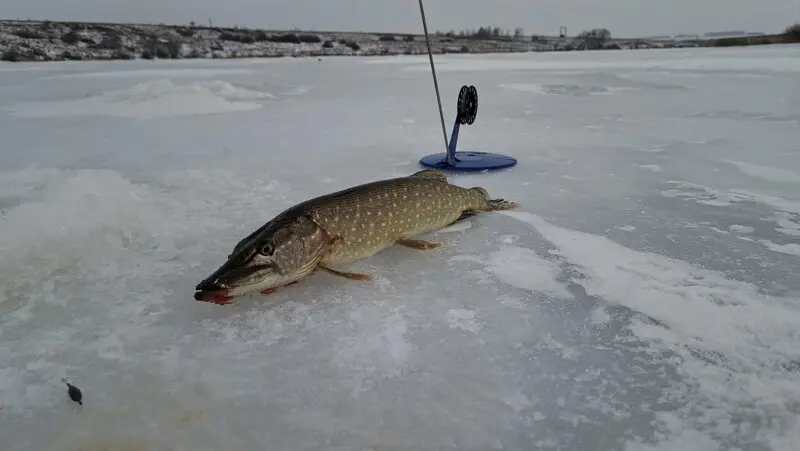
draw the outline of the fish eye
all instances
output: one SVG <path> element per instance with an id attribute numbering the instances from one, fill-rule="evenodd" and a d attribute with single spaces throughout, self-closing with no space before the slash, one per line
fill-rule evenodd
<path id="1" fill-rule="evenodd" d="M 266 256 L 272 255 L 273 251 L 274 251 L 274 247 L 272 243 L 268 241 L 267 243 L 262 244 L 259 250 L 259 253 Z"/>

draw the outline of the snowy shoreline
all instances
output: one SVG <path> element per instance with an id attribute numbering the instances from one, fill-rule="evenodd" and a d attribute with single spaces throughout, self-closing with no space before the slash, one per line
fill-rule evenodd
<path id="1" fill-rule="evenodd" d="M 427 53 L 427 47 L 423 36 L 414 34 L 250 29 L 187 25 L 96 23 L 57 21 L 34 21 L 0 20 L 0 60 L 11 62 L 82 60 L 174 59 L 289 57 L 415 55 Z M 587 46 L 579 37 L 551 37 L 539 36 L 534 40 L 529 36 L 518 38 L 503 35 L 492 39 L 436 34 L 430 37 L 433 53 L 497 53 L 582 50 Z M 654 42 L 638 39 L 625 40 L 611 40 L 600 46 L 605 49 L 632 49 L 698 46 L 708 45 L 704 42 L 684 43 Z"/>
<path id="2" fill-rule="evenodd" d="M 427 50 L 424 38 L 416 35 L 345 32 L 277 31 L 214 27 L 136 24 L 108 24 L 40 21 L 0 21 L 0 53 L 4 61 L 121 60 L 133 59 L 226 58 L 279 57 L 366 56 L 424 54 Z M 431 43 L 434 53 L 489 53 L 530 51 L 531 42 L 510 39 L 486 40 L 434 36 Z"/>

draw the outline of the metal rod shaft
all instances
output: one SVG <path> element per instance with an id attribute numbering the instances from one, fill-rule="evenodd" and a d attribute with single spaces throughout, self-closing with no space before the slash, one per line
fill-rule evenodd
<path id="1" fill-rule="evenodd" d="M 442 130 L 445 146 L 445 151 L 448 166 L 453 164 L 452 158 L 449 151 L 448 152 L 449 146 L 441 99 L 432 53 L 432 51 L 423 4 L 423 0 L 418 0 L 419 4 L 428 53 L 432 74 L 438 106 Z"/>

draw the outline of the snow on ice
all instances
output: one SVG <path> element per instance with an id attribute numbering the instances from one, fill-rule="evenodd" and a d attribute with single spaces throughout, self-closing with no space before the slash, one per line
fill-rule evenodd
<path id="1" fill-rule="evenodd" d="M 0 438 L 4 451 L 126 449 L 254 450 L 552 449 L 649 451 L 754 449 L 790 451 L 800 442 L 800 200 L 797 110 L 784 100 L 796 89 L 800 48 L 779 47 L 436 57 L 447 115 L 454 115 L 455 97 L 462 84 L 475 84 L 482 99 L 477 122 L 460 133 L 460 148 L 508 153 L 521 163 L 507 172 L 451 175 L 455 184 L 485 187 L 492 195 L 520 202 L 520 211 L 481 216 L 433 236 L 443 247 L 422 253 L 395 247 L 350 267 L 376 276 L 374 283 L 354 283 L 321 273 L 268 297 L 250 296 L 227 308 L 193 301 L 193 286 L 223 260 L 237 241 L 288 206 L 317 195 L 367 181 L 417 172 L 419 157 L 441 150 L 438 116 L 425 58 L 92 62 L 0 65 L 0 340 Z M 62 376 L 83 390 L 84 406 L 69 402 Z"/>

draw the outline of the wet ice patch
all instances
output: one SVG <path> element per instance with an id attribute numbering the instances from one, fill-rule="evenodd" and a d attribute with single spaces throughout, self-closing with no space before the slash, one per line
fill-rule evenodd
<path id="1" fill-rule="evenodd" d="M 477 315 L 475 311 L 464 309 L 449 309 L 446 313 L 446 319 L 449 327 L 473 333 L 477 333 L 481 330 L 481 326 L 477 318 Z"/>
<path id="2" fill-rule="evenodd" d="M 789 243 L 781 244 L 775 243 L 769 240 L 763 240 L 757 240 L 762 244 L 768 249 L 772 251 L 795 256 L 800 256 L 800 244 L 794 243 Z"/>
<path id="3" fill-rule="evenodd" d="M 67 73 L 54 75 L 42 78 L 55 79 L 90 78 L 166 78 L 172 79 L 179 78 L 205 78 L 216 77 L 226 75 L 232 75 L 253 73 L 255 71 L 248 69 L 224 68 L 164 68 L 162 69 L 132 69 L 113 71 L 103 71 L 87 72 Z"/>
<path id="4" fill-rule="evenodd" d="M 727 192 L 720 190 L 716 190 L 703 185 L 685 181 L 667 181 L 663 184 L 674 185 L 674 189 L 663 190 L 659 192 L 663 197 L 675 198 L 685 200 L 692 200 L 699 204 L 714 206 L 729 206 L 734 203 L 752 199 L 752 197 L 742 194 L 738 194 L 734 192 Z"/>
<path id="5" fill-rule="evenodd" d="M 781 212 L 796 214 L 800 214 L 800 201 L 759 193 L 747 190 L 737 189 L 731 189 L 727 194 L 738 200 L 749 200 L 767 205 Z"/>
<path id="6" fill-rule="evenodd" d="M 641 169 L 646 170 L 652 172 L 661 172 L 662 170 L 661 166 L 653 164 L 645 164 L 643 165 L 636 165 Z"/>
<path id="7" fill-rule="evenodd" d="M 502 399 L 504 403 L 514 410 L 515 413 L 519 413 L 533 405 L 533 402 L 526 396 L 520 392 L 516 392 Z"/>
<path id="8" fill-rule="evenodd" d="M 670 351 L 681 358 L 674 362 L 678 371 L 691 381 L 679 389 L 669 390 L 669 396 L 680 399 L 684 406 L 675 412 L 673 426 L 664 421 L 656 422 L 664 441 L 671 442 L 687 434 L 710 443 L 717 441 L 724 444 L 732 440 L 755 440 L 765 445 L 787 433 L 781 424 L 792 424 L 800 420 L 796 407 L 800 401 L 800 387 L 795 369 L 800 365 L 800 312 L 797 299 L 772 297 L 763 294 L 753 285 L 728 279 L 718 272 L 698 268 L 688 263 L 655 254 L 634 251 L 603 237 L 557 227 L 534 214 L 518 212 L 503 212 L 533 226 L 543 237 L 557 247 L 555 253 L 580 269 L 585 277 L 579 280 L 589 294 L 637 313 L 629 327 L 635 335 L 657 349 Z M 738 411 L 739 419 L 747 427 L 729 428 L 729 414 Z M 764 418 L 775 419 L 765 423 Z"/>
<path id="9" fill-rule="evenodd" d="M 504 294 L 499 296 L 497 300 L 499 304 L 509 308 L 517 310 L 521 310 L 526 307 L 525 303 L 517 297 L 512 296 L 507 294 Z"/>
<path id="10" fill-rule="evenodd" d="M 646 443 L 637 437 L 625 444 L 624 451 L 721 451 L 728 448 L 722 447 L 720 442 L 692 428 L 684 423 L 681 418 L 670 413 L 660 412 L 655 415 L 657 424 L 661 425 L 662 431 L 659 435 L 660 439 L 656 444 Z M 741 448 L 730 448 L 730 451 L 739 450 Z"/>
<path id="11" fill-rule="evenodd" d="M 774 229 L 781 234 L 791 236 L 800 236 L 800 223 L 797 222 L 800 218 L 794 214 L 783 212 L 776 212 L 776 214 L 766 220 L 775 222 L 778 227 Z"/>
<path id="12" fill-rule="evenodd" d="M 800 175 L 790 170 L 786 169 L 759 165 L 744 162 L 729 160 L 722 160 L 725 162 L 736 166 L 739 171 L 749 176 L 759 178 L 767 181 L 779 183 L 800 183 Z"/>
<path id="13" fill-rule="evenodd" d="M 520 92 L 527 92 L 541 94 L 545 94 L 546 92 L 545 88 L 542 85 L 525 83 L 507 83 L 498 85 L 499 88 L 517 91 Z"/>
<path id="14" fill-rule="evenodd" d="M 375 378 L 395 377 L 401 373 L 413 349 L 406 336 L 408 332 L 407 322 L 400 312 L 392 311 L 387 314 L 377 307 L 367 307 L 350 312 L 350 320 L 359 333 L 340 336 L 333 347 L 337 350 L 333 357 L 333 363 L 353 378 L 355 393 L 367 389 Z"/>
<path id="15" fill-rule="evenodd" d="M 722 190 L 715 189 L 699 184 L 683 181 L 669 181 L 663 183 L 675 185 L 674 189 L 660 191 L 661 196 L 695 202 L 699 204 L 723 207 L 746 201 L 755 202 L 766 205 L 775 209 L 774 215 L 766 220 L 775 221 L 778 226 L 775 230 L 780 233 L 790 236 L 800 236 L 800 225 L 790 220 L 800 213 L 800 201 L 773 196 L 740 189 Z M 795 255 L 797 251 L 794 242 L 786 245 L 774 243 L 768 240 L 757 240 L 772 251 Z"/>
<path id="16" fill-rule="evenodd" d="M 526 92 L 538 94 L 582 96 L 591 95 L 612 95 L 618 92 L 626 91 L 633 88 L 615 87 L 611 87 L 595 85 L 549 84 L 545 84 L 541 85 L 537 84 L 517 83 L 505 83 L 497 86 L 503 89 L 507 89 L 522 92 Z"/>
<path id="17" fill-rule="evenodd" d="M 739 238 L 748 241 L 760 244 L 770 251 L 790 255 L 800 255 L 800 245 L 794 242 L 782 243 L 777 243 L 769 239 L 761 238 L 751 238 L 740 235 L 747 235 L 753 233 L 755 229 L 752 227 L 737 225 L 732 225 L 728 229 L 740 234 Z M 764 220 L 776 222 L 779 227 L 773 229 L 777 232 L 790 237 L 795 237 L 800 236 L 800 225 L 789 219 L 795 217 L 793 214 L 779 211 L 772 216 Z"/>
<path id="18" fill-rule="evenodd" d="M 464 231 L 469 229 L 472 227 L 472 223 L 468 220 L 464 220 L 436 231 L 433 233 L 450 233 Z"/>
<path id="19" fill-rule="evenodd" d="M 765 113 L 761 113 L 749 111 L 721 109 L 722 110 L 702 111 L 687 115 L 687 117 L 694 119 L 697 118 L 720 119 L 747 121 L 763 121 L 779 123 L 796 123 L 800 120 L 800 116 L 795 114 Z"/>
<path id="20" fill-rule="evenodd" d="M 534 347 L 539 350 L 547 350 L 552 352 L 560 358 L 564 360 L 576 361 L 581 353 L 578 349 L 566 345 L 552 336 L 552 334 L 547 334 L 539 340 Z"/>
<path id="21" fill-rule="evenodd" d="M 498 240 L 502 243 L 508 245 L 512 245 L 519 240 L 519 236 L 515 234 L 508 234 L 510 235 L 505 235 L 498 237 Z"/>
<path id="22" fill-rule="evenodd" d="M 590 317 L 591 322 L 596 325 L 604 324 L 608 323 L 611 319 L 611 315 L 607 312 L 605 308 L 599 307 L 593 310 Z"/>
<path id="23" fill-rule="evenodd" d="M 785 235 L 792 236 L 800 236 L 800 229 L 779 228 L 774 229 L 780 233 Z"/>
<path id="24" fill-rule="evenodd" d="M 754 228 L 753 227 L 735 224 L 729 226 L 729 230 L 732 232 L 744 234 L 749 234 L 754 232 Z"/>
<path id="25" fill-rule="evenodd" d="M 215 114 L 254 110 L 262 108 L 261 101 L 275 98 L 271 94 L 242 88 L 223 81 L 198 82 L 187 84 L 175 84 L 169 80 L 163 79 L 140 83 L 126 89 L 108 92 L 90 97 L 58 101 L 41 101 L 15 104 L 5 109 L 8 113 L 19 117 L 36 118 L 64 117 L 85 115 L 92 116 L 112 116 L 130 118 L 146 119 Z"/>
<path id="26" fill-rule="evenodd" d="M 486 271 L 501 281 L 519 289 L 565 298 L 573 297 L 564 284 L 557 280 L 561 270 L 558 264 L 537 255 L 533 250 L 525 248 L 512 246 L 505 246 L 501 249 L 491 253 L 486 262 Z"/>
<path id="27" fill-rule="evenodd" d="M 316 86 L 299 86 L 283 92 L 281 94 L 285 96 L 299 96 L 307 93 L 315 87 Z"/>
<path id="28" fill-rule="evenodd" d="M 0 172 L 0 210 L 15 206 L 24 201 L 35 197 L 44 190 L 53 185 L 63 180 L 66 176 L 64 172 L 53 168 L 42 169 L 30 167 L 19 171 L 6 171 Z"/>

